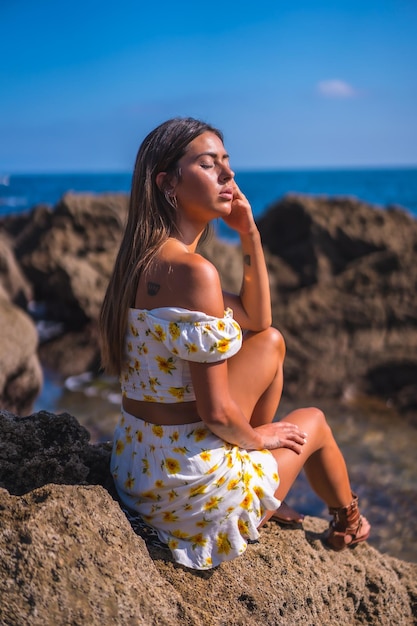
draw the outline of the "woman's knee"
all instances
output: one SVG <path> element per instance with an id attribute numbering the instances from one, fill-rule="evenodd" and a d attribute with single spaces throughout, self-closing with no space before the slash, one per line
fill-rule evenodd
<path id="1" fill-rule="evenodd" d="M 262 330 L 262 334 L 265 346 L 264 350 L 265 349 L 275 353 L 280 363 L 284 362 L 286 351 L 286 347 L 284 338 L 281 332 L 276 328 L 271 326 L 263 331 Z"/>

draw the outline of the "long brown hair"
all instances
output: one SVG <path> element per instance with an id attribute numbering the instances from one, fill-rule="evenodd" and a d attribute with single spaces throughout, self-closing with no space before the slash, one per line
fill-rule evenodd
<path id="1" fill-rule="evenodd" d="M 128 310 L 134 304 L 139 276 L 148 269 L 151 262 L 163 242 L 177 232 L 177 222 L 176 209 L 156 183 L 157 174 L 161 172 L 182 176 L 178 167 L 178 162 L 184 154 L 189 143 L 204 132 L 214 132 L 223 142 L 223 135 L 219 130 L 203 122 L 190 118 L 174 118 L 163 123 L 149 133 L 140 146 L 136 159 L 132 182 L 127 223 L 100 313 L 99 323 L 102 365 L 111 374 L 120 374 L 124 352 L 124 347 Z"/>

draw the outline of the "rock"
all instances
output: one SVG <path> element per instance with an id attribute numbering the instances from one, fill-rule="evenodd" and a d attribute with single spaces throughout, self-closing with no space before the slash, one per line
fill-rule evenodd
<path id="1" fill-rule="evenodd" d="M 368 544 L 360 544 L 353 550 L 336 553 L 324 549 L 321 538 L 327 523 L 319 518 L 307 518 L 303 528 L 286 529 L 269 522 L 262 530 L 259 542 L 250 545 L 244 555 L 213 570 L 201 572 L 187 569 L 173 563 L 168 549 L 142 530 L 142 537 L 138 536 L 117 502 L 109 482 L 109 445 L 90 446 L 87 432 L 69 415 L 56 416 L 43 412 L 22 419 L 2 410 L 0 417 L 0 623 L 39 626 L 61 624 L 169 625 L 223 626 L 227 624 L 319 624 L 324 626 L 362 624 L 412 626 L 417 616 L 417 566 L 379 553 Z"/>
<path id="2" fill-rule="evenodd" d="M 10 242 L 4 234 L 0 232 L 0 286 L 3 291 L 3 295 L 7 294 L 11 301 L 22 307 L 26 306 L 33 296 L 31 287 L 28 281 L 25 277 L 17 262 Z"/>
<path id="3" fill-rule="evenodd" d="M 292 397 L 302 394 L 314 397 L 338 397 L 363 393 L 379 396 L 416 419 L 417 397 L 417 270 L 415 262 L 417 247 L 417 221 L 400 209 L 383 210 L 353 199 L 343 198 L 316 198 L 301 196 L 287 196 L 272 207 L 258 222 L 266 250 L 281 260 L 281 266 L 273 278 L 273 305 L 274 323 L 283 333 L 287 342 L 287 352 L 285 393 Z"/>
<path id="4" fill-rule="evenodd" d="M 35 399 L 39 393 L 43 382 L 43 376 L 41 366 L 37 354 L 38 337 L 36 329 L 32 321 L 26 313 L 12 303 L 5 297 L 0 295 L 0 353 L 1 357 L 0 378 L 0 407 L 23 414 L 29 412 Z"/>
<path id="5" fill-rule="evenodd" d="M 36 208 L 26 216 L 26 220 L 20 216 L 10 216 L 3 221 L 3 228 L 10 236 L 14 236 L 14 250 L 23 270 L 33 286 L 35 300 L 44 302 L 50 316 L 67 324 L 69 328 L 77 330 L 90 320 L 97 319 L 103 296 L 113 265 L 127 211 L 127 194 L 105 194 L 99 195 L 66 193 L 53 211 L 43 206 Z"/>
<path id="6" fill-rule="evenodd" d="M 282 331 L 287 344 L 284 395 L 289 398 L 358 398 L 364 394 L 378 397 L 417 423 L 417 268 L 415 261 L 417 246 L 417 221 L 404 211 L 394 207 L 383 210 L 351 198 L 330 198 L 289 195 L 273 205 L 259 220 L 270 278 L 274 325 Z M 41 343 L 40 355 L 44 364 L 65 376 L 76 375 L 88 370 L 98 371 L 99 365 L 97 318 L 122 234 L 129 198 L 123 194 L 92 195 L 71 193 L 65 195 L 53 210 L 42 205 L 25 216 L 10 216 L 1 221 L 4 236 L 13 243 L 14 254 L 31 285 L 35 299 L 44 303 L 46 318 L 63 326 L 63 333 Z M 242 270 L 240 247 L 213 238 L 201 247 L 201 252 L 219 268 L 224 289 L 231 291 L 239 290 Z"/>

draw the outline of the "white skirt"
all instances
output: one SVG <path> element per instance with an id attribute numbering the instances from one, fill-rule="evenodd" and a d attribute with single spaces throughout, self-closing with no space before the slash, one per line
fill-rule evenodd
<path id="1" fill-rule="evenodd" d="M 174 560 L 187 567 L 198 569 L 209 569 L 234 558 L 246 550 L 248 540 L 256 540 L 259 536 L 258 528 L 266 512 L 278 508 L 281 502 L 273 496 L 279 484 L 277 463 L 269 450 L 247 451 L 226 442 L 214 435 L 203 422 L 175 426 L 157 425 L 139 419 L 122 410 L 121 418 L 116 428 L 111 463 L 111 470 L 120 499 L 126 506 L 140 514 L 146 523 L 156 530 L 161 541 L 170 547 Z"/>

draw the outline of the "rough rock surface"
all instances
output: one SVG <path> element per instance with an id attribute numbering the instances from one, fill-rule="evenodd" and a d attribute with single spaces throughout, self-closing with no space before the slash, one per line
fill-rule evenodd
<path id="1" fill-rule="evenodd" d="M 0 233 L 0 375 L 0 406 L 7 409 L 22 414 L 28 412 L 42 385 L 42 372 L 37 353 L 38 342 L 36 329 L 32 321 L 20 307 L 25 307 L 32 297 L 32 290 L 30 284 L 24 276 L 16 260 L 10 241 L 4 233 Z"/>
<path id="2" fill-rule="evenodd" d="M 23 419 L 1 410 L 0 418 L 0 623 L 6 625 L 54 626 L 58 624 L 175 625 L 215 626 L 273 624 L 338 624 L 413 625 L 417 618 L 417 565 L 382 555 L 365 543 L 339 554 L 329 551 L 322 546 L 321 537 L 327 523 L 319 518 L 307 518 L 303 528 L 284 529 L 271 522 L 262 529 L 260 542 L 250 545 L 244 555 L 213 570 L 201 572 L 189 570 L 173 563 L 168 550 L 144 532 L 141 538 L 133 529 L 114 496 L 109 479 L 108 463 L 110 450 L 108 445 L 90 446 L 87 432 L 69 415 L 58 416 L 43 412 Z"/>
<path id="3" fill-rule="evenodd" d="M 354 199 L 294 196 L 285 197 L 271 207 L 259 221 L 268 263 L 271 286 L 274 323 L 284 334 L 288 348 L 286 361 L 284 394 L 289 398 L 306 397 L 354 398 L 363 393 L 381 398 L 415 421 L 417 413 L 417 268 L 415 261 L 417 246 L 417 221 L 404 211 L 396 208 L 380 209 Z M 98 367 L 96 320 L 126 219 L 127 197 L 122 194 L 92 195 L 71 193 L 64 196 L 53 210 L 41 205 L 25 216 L 10 216 L 2 220 L 1 227 L 6 237 L 13 242 L 14 253 L 31 286 L 36 300 L 44 302 L 48 317 L 65 325 L 65 334 L 42 344 L 40 354 L 43 363 L 67 376 Z M 226 289 L 238 289 L 241 275 L 240 251 L 238 247 L 214 239 L 203 247 L 204 254 L 218 266 Z"/>
<path id="4" fill-rule="evenodd" d="M 352 395 L 358 392 L 379 396 L 416 419 L 417 411 L 417 267 L 415 261 L 417 249 L 417 221 L 404 211 L 393 207 L 383 210 L 350 198 L 317 198 L 302 196 L 287 196 L 273 206 L 258 222 L 265 248 L 273 257 L 273 267 L 270 272 L 273 296 L 274 323 L 282 330 L 288 345 L 286 368 L 286 392 L 293 396 L 301 391 L 313 397 Z"/>

